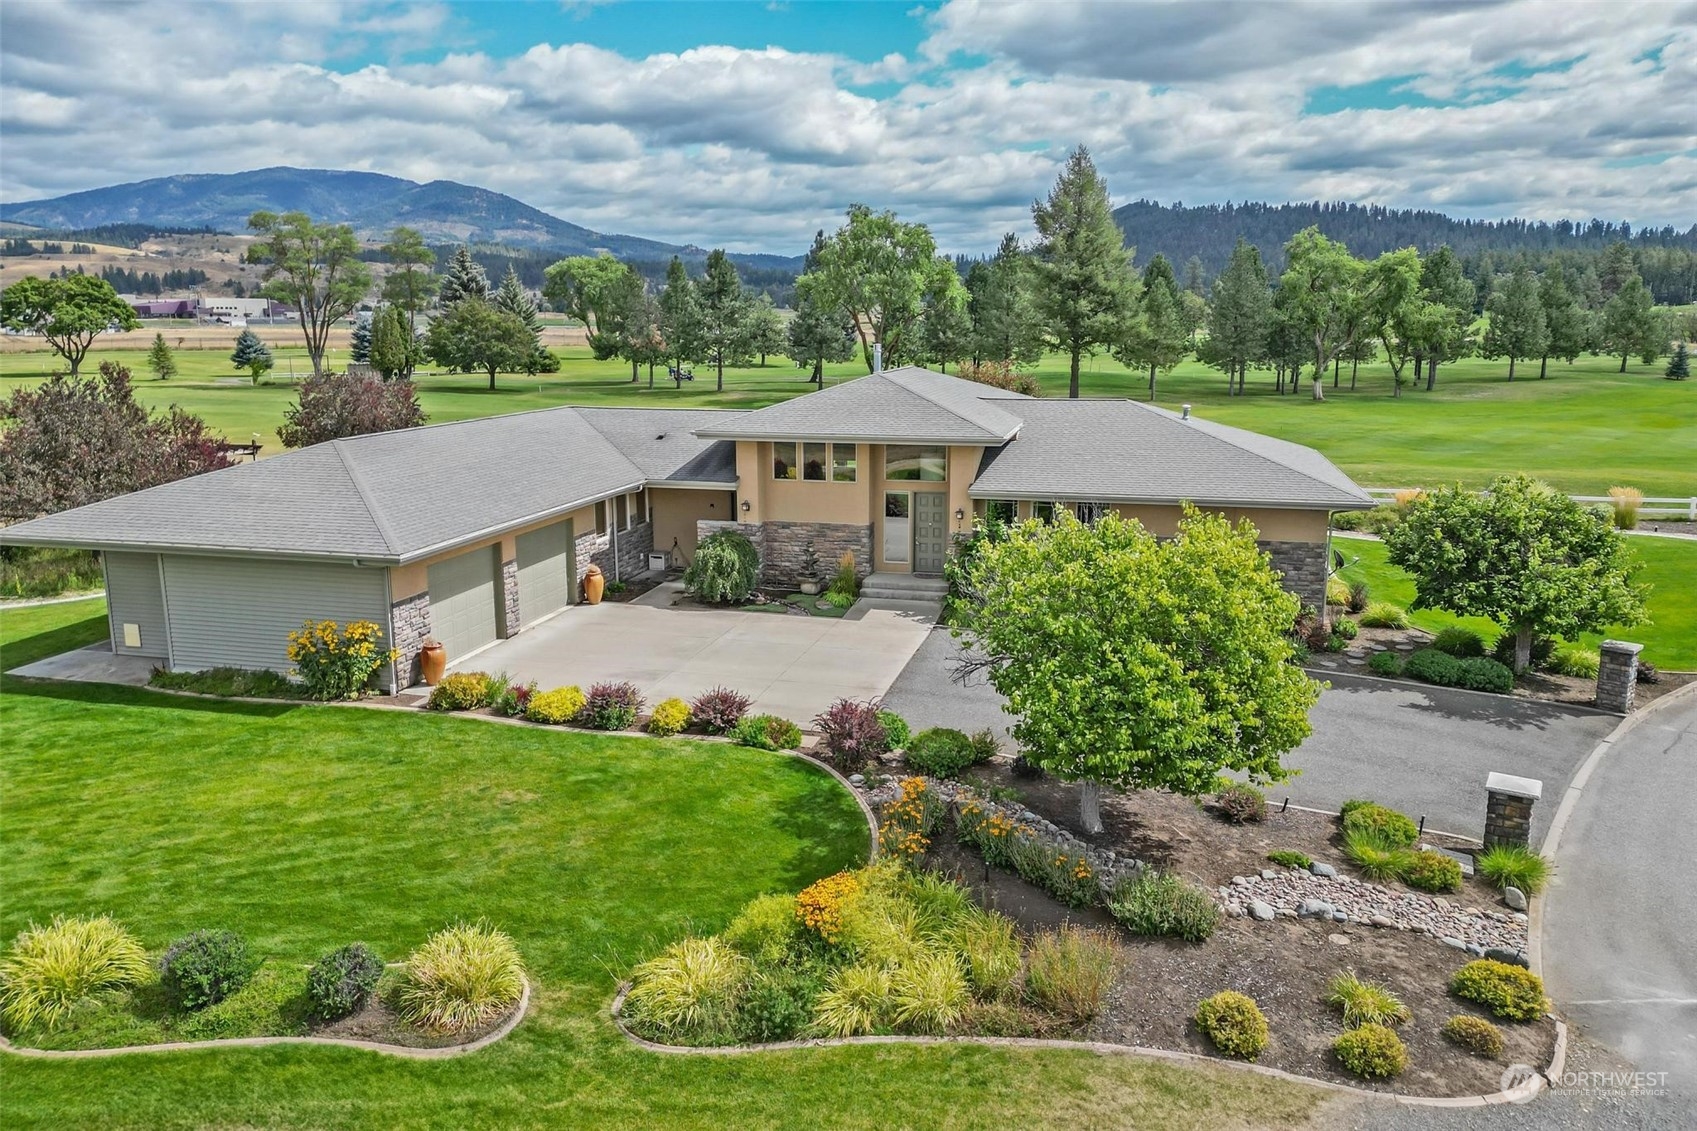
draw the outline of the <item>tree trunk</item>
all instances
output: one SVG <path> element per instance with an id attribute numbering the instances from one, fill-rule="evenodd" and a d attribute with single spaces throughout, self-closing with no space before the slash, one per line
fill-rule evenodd
<path id="1" fill-rule="evenodd" d="M 1424 359 L 1423 355 L 1415 354 L 1414 359 L 1413 381 L 1418 382 L 1421 378 L 1423 373 L 1424 363 Z"/>
<path id="2" fill-rule="evenodd" d="M 1510 357 L 1510 364 L 1508 372 L 1508 380 L 1510 383 L 1514 379 L 1516 359 L 1512 354 Z"/>
<path id="3" fill-rule="evenodd" d="M 1533 637 L 1533 630 L 1531 625 L 1519 625 L 1514 628 L 1516 634 L 1514 660 L 1514 670 L 1517 675 L 1525 673 L 1530 665 L 1531 649 Z"/>
<path id="4" fill-rule="evenodd" d="M 648 363 L 648 387 L 651 391 L 654 387 L 655 367 L 654 363 L 651 359 Z"/>
<path id="5" fill-rule="evenodd" d="M 1069 394 L 1069 399 L 1077 399 L 1080 395 L 1080 362 L 1081 348 L 1075 344 L 1071 350 Z"/>
<path id="6" fill-rule="evenodd" d="M 1627 363 L 1629 354 L 1623 353 L 1621 357 L 1621 362 L 1619 372 L 1623 374 L 1627 372 Z"/>
<path id="7" fill-rule="evenodd" d="M 723 359 L 722 354 L 716 361 L 716 368 L 717 372 L 716 381 L 716 392 L 722 392 L 723 388 Z"/>
<path id="8" fill-rule="evenodd" d="M 1341 355 L 1334 358 L 1334 377 L 1333 388 L 1336 389 L 1340 387 L 1341 373 Z"/>
<path id="9" fill-rule="evenodd" d="M 1153 363 L 1150 368 L 1149 385 L 1149 393 L 1151 402 L 1155 401 L 1156 392 L 1157 368 Z"/>
<path id="10" fill-rule="evenodd" d="M 1426 391 L 1430 392 L 1434 391 L 1438 364 L 1437 358 L 1435 358 L 1428 362 L 1426 369 Z"/>
<path id="11" fill-rule="evenodd" d="M 1352 371 L 1351 390 L 1356 391 L 1357 383 L 1359 364 L 1359 357 L 1352 359 Z"/>
<path id="12" fill-rule="evenodd" d="M 634 356 L 631 358 L 632 372 L 631 382 L 636 383 L 640 380 L 639 361 Z"/>
<path id="13" fill-rule="evenodd" d="M 1547 365 L 1548 355 L 1546 354 L 1540 358 L 1540 364 L 1539 379 L 1542 380 L 1546 379 L 1547 371 Z"/>
<path id="14" fill-rule="evenodd" d="M 1317 402 L 1325 400 L 1323 384 L 1325 359 L 1322 350 L 1316 345 L 1316 367 L 1312 377 L 1312 399 Z"/>
<path id="15" fill-rule="evenodd" d="M 1099 835 L 1103 830 L 1100 812 L 1100 786 L 1095 782 L 1086 780 L 1080 783 L 1080 819 L 1082 830 L 1088 835 Z"/>
<path id="16" fill-rule="evenodd" d="M 496 391 L 496 376 L 497 366 L 491 365 L 488 370 L 489 380 L 489 391 Z"/>

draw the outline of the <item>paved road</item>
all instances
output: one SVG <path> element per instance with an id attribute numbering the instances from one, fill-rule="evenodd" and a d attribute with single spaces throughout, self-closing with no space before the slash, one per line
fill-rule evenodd
<path id="1" fill-rule="evenodd" d="M 1687 1126 L 1697 1126 L 1697 894 L 1692 885 L 1692 865 L 1697 862 L 1697 823 L 1692 819 L 1693 782 L 1697 780 L 1697 692 L 1686 691 L 1645 715 L 1613 743 L 1590 775 L 1559 841 L 1556 878 L 1545 900 L 1542 960 L 1549 990 L 1573 1022 L 1646 1072 L 1668 1072 L 1668 1088 L 1686 1100 Z"/>
<path id="2" fill-rule="evenodd" d="M 1311 716 L 1315 733 L 1285 761 L 1303 773 L 1269 792 L 1274 799 L 1331 810 L 1352 797 L 1368 796 L 1426 820 L 1431 828 L 1477 838 L 1482 833 L 1485 779 L 1492 770 L 1543 780 L 1545 801 L 1534 808 L 1534 838 L 1541 839 L 1568 781 L 1595 744 L 1612 730 L 1619 718 L 1588 710 L 1497 696 L 1334 675 Z M 958 650 L 945 630 L 933 630 L 886 695 L 885 704 L 919 727 L 943 725 L 970 731 L 987 726 L 1005 729 L 1011 719 L 1001 710 L 1002 698 L 980 679 L 962 686 L 949 678 Z"/>

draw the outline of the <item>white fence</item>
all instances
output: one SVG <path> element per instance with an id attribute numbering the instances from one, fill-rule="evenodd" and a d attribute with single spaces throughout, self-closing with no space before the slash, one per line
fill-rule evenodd
<path id="1" fill-rule="evenodd" d="M 1640 518 L 1697 522 L 1697 496 L 1691 497 L 1645 497 L 1638 511 Z M 1418 491 L 1420 488 L 1364 488 L 1367 494 L 1377 499 L 1389 501 L 1401 493 Z M 1574 495 L 1569 497 L 1580 504 L 1601 504 L 1612 505 L 1614 500 L 1607 496 L 1582 496 Z"/>

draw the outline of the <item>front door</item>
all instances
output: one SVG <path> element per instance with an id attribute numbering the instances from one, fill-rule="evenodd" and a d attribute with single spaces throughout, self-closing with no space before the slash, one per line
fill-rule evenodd
<path id="1" fill-rule="evenodd" d="M 913 569 L 915 573 L 939 574 L 943 571 L 948 540 L 947 497 L 946 492 L 915 492 L 914 497 L 914 550 Z"/>

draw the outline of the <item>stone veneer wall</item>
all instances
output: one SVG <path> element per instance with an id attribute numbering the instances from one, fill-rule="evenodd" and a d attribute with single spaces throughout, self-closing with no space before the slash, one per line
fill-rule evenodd
<path id="1" fill-rule="evenodd" d="M 579 536 L 576 540 L 575 558 L 577 581 L 580 585 L 591 564 L 599 566 L 608 582 L 617 579 L 628 581 L 647 571 L 647 555 L 653 551 L 653 526 L 651 522 L 644 522 L 618 532 L 616 543 L 616 564 L 613 534 L 592 532 Z"/>
<path id="2" fill-rule="evenodd" d="M 521 617 L 519 595 L 518 565 L 516 559 L 502 561 L 500 585 L 501 583 L 504 621 L 500 634 L 501 638 L 509 638 L 518 634 L 521 628 Z"/>
<path id="3" fill-rule="evenodd" d="M 419 680 L 418 655 L 431 628 L 429 595 L 427 591 L 394 602 L 390 610 L 394 637 L 390 645 L 399 652 L 395 664 L 397 690 L 410 686 Z"/>
<path id="4" fill-rule="evenodd" d="M 604 574 L 608 573 L 611 562 L 610 553 L 610 535 L 592 531 L 575 537 L 574 559 L 577 583 L 580 588 L 589 566 L 593 564 L 601 567 Z"/>
<path id="5" fill-rule="evenodd" d="M 697 520 L 698 541 L 726 529 L 737 530 L 750 540 L 760 560 L 760 580 L 763 585 L 792 586 L 798 581 L 804 551 L 809 540 L 813 543 L 821 582 L 829 582 L 844 551 L 854 553 L 857 576 L 863 579 L 872 572 L 872 527 L 852 524 L 790 522 L 770 521 L 759 525 L 713 520 Z"/>
<path id="6" fill-rule="evenodd" d="M 1633 709 L 1641 644 L 1606 639 L 1600 646 L 1600 665 L 1596 683 L 1595 704 L 1600 708 L 1625 714 Z"/>
<path id="7" fill-rule="evenodd" d="M 1528 847 L 1533 799 L 1510 793 L 1488 790 L 1485 826 L 1482 842 L 1486 848 L 1501 846 Z"/>
<path id="8" fill-rule="evenodd" d="M 1272 567 L 1283 575 L 1282 584 L 1286 590 L 1298 596 L 1303 604 L 1312 607 L 1322 616 L 1326 615 L 1326 584 L 1329 571 L 1328 542 L 1301 542 L 1264 540 L 1257 543 L 1270 556 Z"/>

